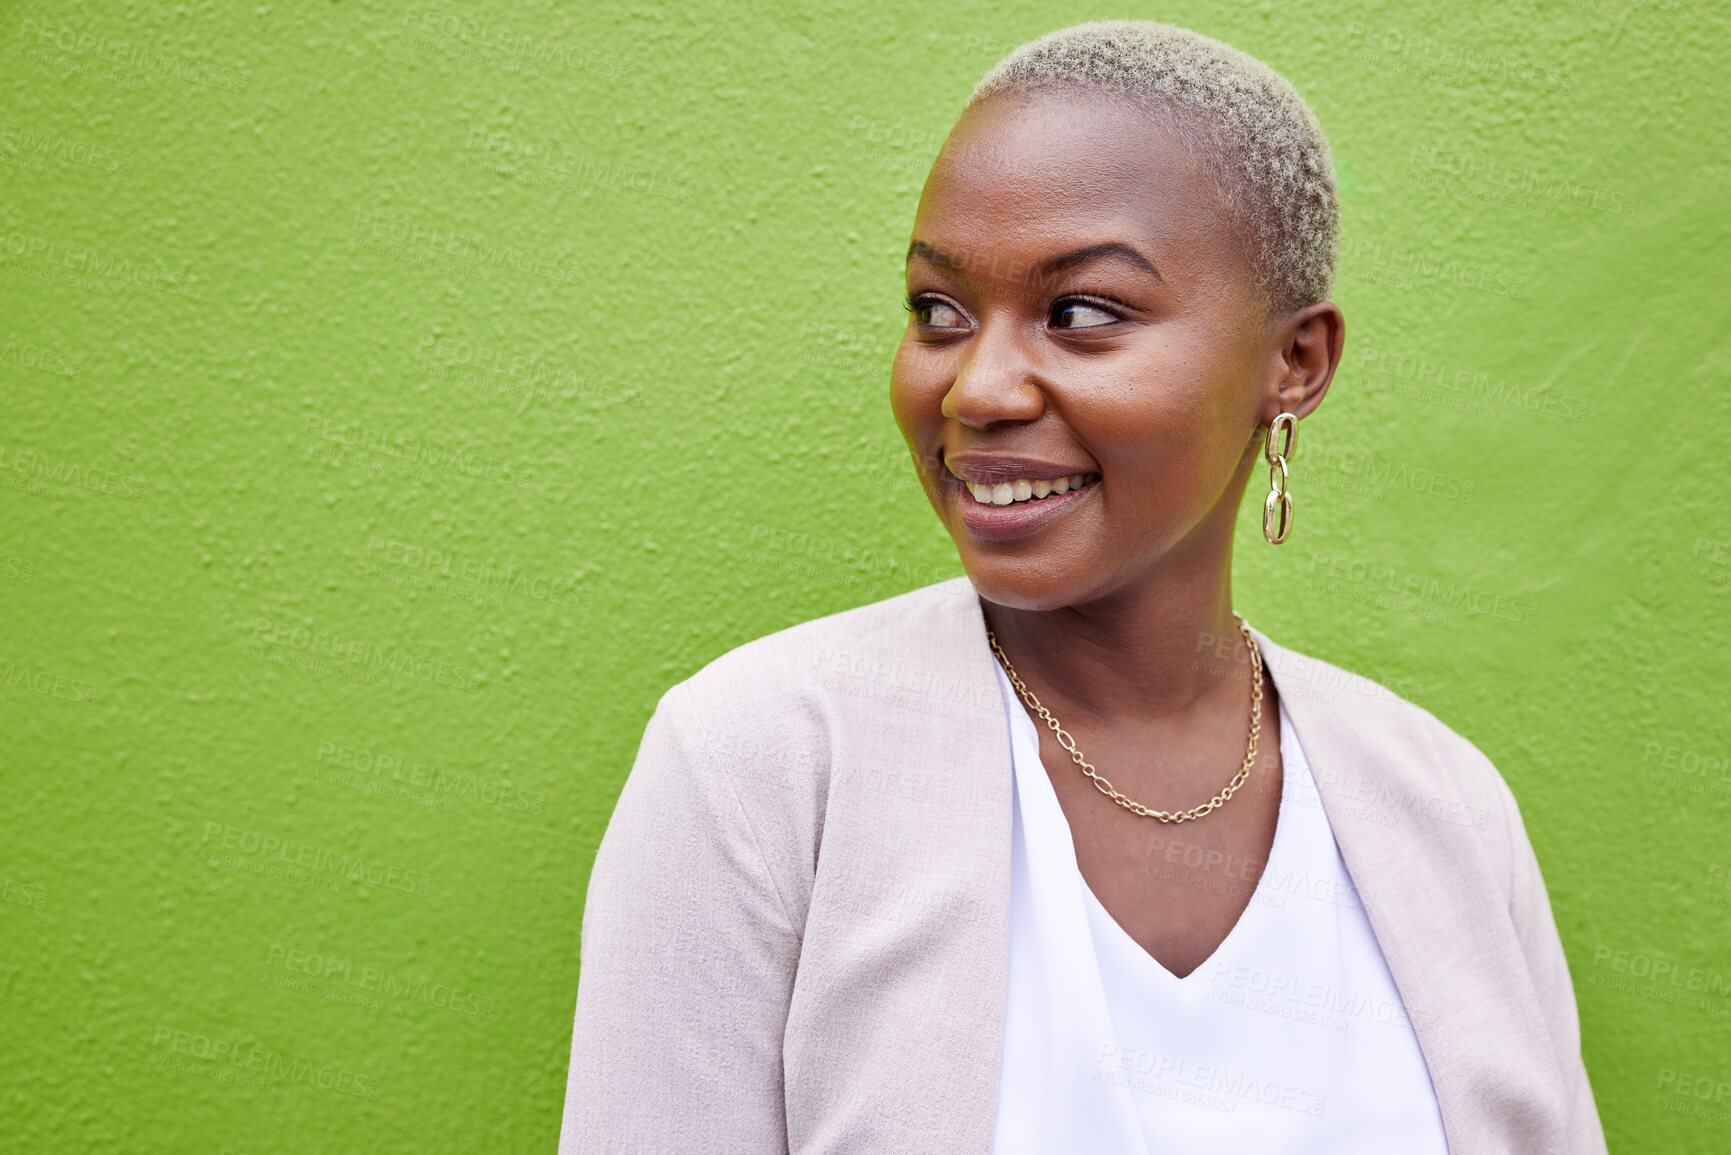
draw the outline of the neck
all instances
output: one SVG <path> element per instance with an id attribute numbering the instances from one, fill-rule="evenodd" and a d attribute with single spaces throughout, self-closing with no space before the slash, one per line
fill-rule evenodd
<path id="1" fill-rule="evenodd" d="M 1052 610 L 1025 610 L 984 602 L 987 620 L 1019 675 L 1047 703 L 1063 703 L 1068 710 L 1107 719 L 1185 714 L 1211 693 L 1242 693 L 1248 680 L 1249 652 L 1231 609 L 1231 528 L 1229 524 L 1168 553 L 1157 566 L 1123 587 L 1081 603 Z"/>

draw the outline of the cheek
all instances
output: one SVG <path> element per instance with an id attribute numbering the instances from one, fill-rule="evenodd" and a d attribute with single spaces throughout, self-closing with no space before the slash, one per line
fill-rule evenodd
<path id="1" fill-rule="evenodd" d="M 893 413 L 905 437 L 914 439 L 933 434 L 943 423 L 942 405 L 950 379 L 930 350 L 905 342 L 898 350 L 891 369 L 890 399 Z"/>
<path id="2" fill-rule="evenodd" d="M 1085 439 L 1116 486 L 1119 512 L 1134 517 L 1157 517 L 1175 507 L 1209 503 L 1230 480 L 1241 458 L 1246 427 L 1241 384 L 1231 366 L 1173 351 L 1150 361 L 1134 382 L 1105 389 L 1072 411 L 1078 426 L 1087 424 Z"/>
<path id="3" fill-rule="evenodd" d="M 1205 393 L 1193 382 L 1178 379 L 1176 373 L 1150 374 L 1132 384 L 1116 385 L 1098 392 L 1082 404 L 1070 406 L 1074 422 L 1106 466 L 1136 474 L 1161 467 L 1161 463 L 1190 458 L 1209 437 L 1211 404 Z"/>

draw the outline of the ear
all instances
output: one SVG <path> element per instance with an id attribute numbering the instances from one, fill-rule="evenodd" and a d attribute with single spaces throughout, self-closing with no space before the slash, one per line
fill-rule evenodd
<path id="1" fill-rule="evenodd" d="M 1313 412 L 1321 403 L 1342 357 L 1344 346 L 1344 317 L 1339 307 L 1329 300 L 1304 307 L 1274 320 L 1275 344 L 1260 421 L 1266 427 L 1282 412 L 1289 412 L 1301 419 Z"/>

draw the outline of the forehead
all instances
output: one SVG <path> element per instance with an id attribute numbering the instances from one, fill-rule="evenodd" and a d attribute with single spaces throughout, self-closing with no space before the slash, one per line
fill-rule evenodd
<path id="1" fill-rule="evenodd" d="M 1218 266 L 1237 257 L 1230 217 L 1203 164 L 1175 120 L 1103 91 L 1067 89 L 1032 93 L 999 93 L 968 109 L 948 138 L 925 186 L 915 224 L 915 238 L 939 246 L 1031 251 L 1119 241 L 1154 250 L 1161 269 Z"/>

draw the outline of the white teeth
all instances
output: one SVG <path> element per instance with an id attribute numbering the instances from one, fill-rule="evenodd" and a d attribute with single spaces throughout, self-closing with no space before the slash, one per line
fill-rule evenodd
<path id="1" fill-rule="evenodd" d="M 976 503 L 1002 506 L 1082 489 L 1088 475 L 1078 474 L 1067 477 L 1035 480 L 1020 479 L 1010 482 L 991 484 L 963 481 Z"/>

